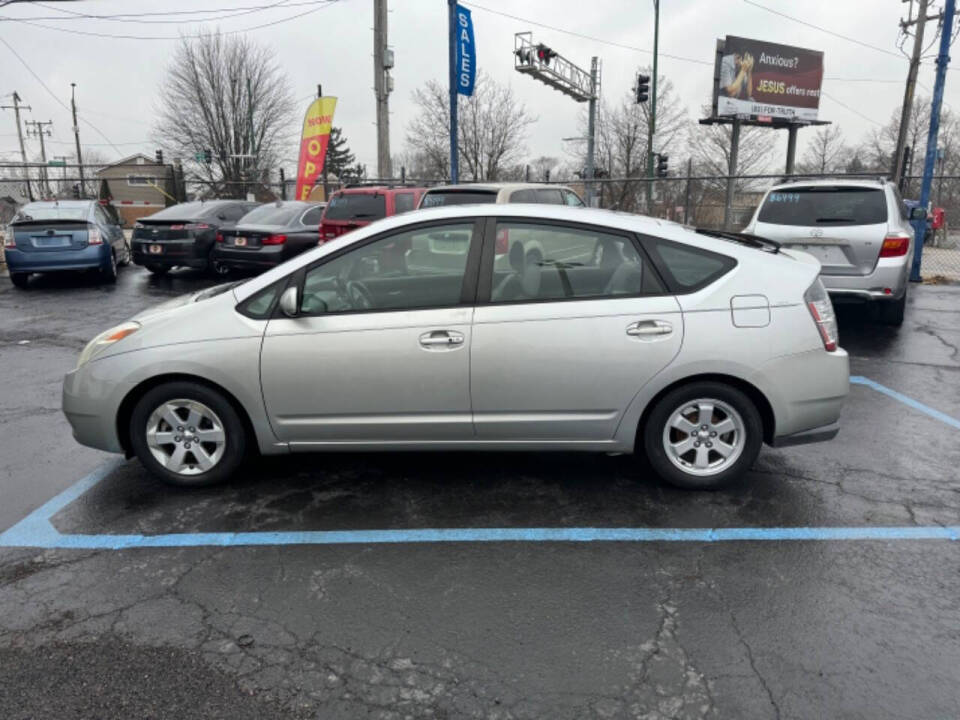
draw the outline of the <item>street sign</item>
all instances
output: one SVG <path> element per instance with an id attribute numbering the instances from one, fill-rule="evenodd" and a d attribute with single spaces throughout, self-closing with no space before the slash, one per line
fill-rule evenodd
<path id="1" fill-rule="evenodd" d="M 52 167 L 66 167 L 66 160 L 49 160 L 47 164 Z"/>

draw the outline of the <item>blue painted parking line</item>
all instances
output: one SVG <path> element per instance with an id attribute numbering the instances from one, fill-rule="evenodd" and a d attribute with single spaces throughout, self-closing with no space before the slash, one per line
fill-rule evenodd
<path id="1" fill-rule="evenodd" d="M 107 463 L 56 496 L 0 535 L 0 547 L 116 550 L 138 548 L 171 548 L 249 546 L 508 542 L 532 543 L 537 542 L 685 542 L 708 543 L 748 541 L 833 541 L 960 540 L 960 526 L 876 526 L 693 528 L 619 528 L 585 527 L 375 529 L 362 530 L 273 532 L 134 534 L 62 534 L 50 522 L 55 514 L 76 500 L 125 462 L 118 459 Z M 852 376 L 851 383 L 869 387 L 959 430 L 959 420 L 862 376 Z"/>
<path id="2" fill-rule="evenodd" d="M 956 429 L 960 429 L 960 419 L 954 418 L 940 411 L 930 407 L 912 398 L 865 377 L 859 376 L 851 376 L 850 379 L 851 384 L 857 384 L 867 386 L 910 407 L 938 420 Z"/>

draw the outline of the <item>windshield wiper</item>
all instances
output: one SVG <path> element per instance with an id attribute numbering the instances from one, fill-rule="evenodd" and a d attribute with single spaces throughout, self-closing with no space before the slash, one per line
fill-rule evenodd
<path id="1" fill-rule="evenodd" d="M 700 228 L 696 228 L 695 232 L 708 236 L 729 240 L 735 242 L 772 253 L 778 253 L 781 246 L 778 242 L 765 238 L 747 233 L 730 232 Z"/>
<path id="2" fill-rule="evenodd" d="M 842 217 L 826 217 L 822 218 L 818 218 L 814 221 L 818 223 L 837 222 L 844 222 L 855 223 L 856 219 L 852 218 Z"/>

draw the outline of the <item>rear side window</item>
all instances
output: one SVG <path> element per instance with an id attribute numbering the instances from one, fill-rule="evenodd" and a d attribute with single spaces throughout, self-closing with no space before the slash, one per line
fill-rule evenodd
<path id="1" fill-rule="evenodd" d="M 403 192 L 401 193 L 396 193 L 394 197 L 395 209 L 396 214 L 407 212 L 414 209 L 414 194 L 411 192 Z"/>
<path id="2" fill-rule="evenodd" d="M 308 226 L 320 225 L 322 215 L 324 210 L 323 206 L 319 207 L 315 207 L 306 212 L 301 219 L 301 224 Z"/>
<path id="3" fill-rule="evenodd" d="M 759 222 L 782 225 L 801 226 L 832 226 L 881 224 L 887 222 L 887 206 L 885 194 L 882 188 L 844 187 L 823 186 L 790 188 L 770 192 L 762 205 L 758 218 Z"/>
<path id="4" fill-rule="evenodd" d="M 497 194 L 495 191 L 463 190 L 449 191 L 426 192 L 421 202 L 421 208 L 451 205 L 495 203 Z"/>
<path id="5" fill-rule="evenodd" d="M 330 200 L 326 209 L 325 218 L 331 220 L 342 220 L 359 219 L 370 220 L 383 218 L 386 214 L 385 196 L 381 194 L 350 193 L 346 194 L 334 195 Z"/>
<path id="6" fill-rule="evenodd" d="M 512 192 L 509 203 L 537 203 L 536 191 L 532 189 L 523 189 Z"/>
<path id="7" fill-rule="evenodd" d="M 563 190 L 564 203 L 569 206 L 583 207 L 584 204 L 578 196 L 573 192 L 569 190 Z"/>
<path id="8" fill-rule="evenodd" d="M 726 273 L 736 265 L 736 261 L 730 257 L 698 248 L 657 238 L 644 238 L 644 245 L 650 253 L 652 259 L 672 291 L 678 293 L 692 292 L 708 285 Z"/>
<path id="9" fill-rule="evenodd" d="M 564 204 L 559 189 L 541 189 L 536 191 L 538 202 L 545 204 L 553 204 L 557 205 Z"/>

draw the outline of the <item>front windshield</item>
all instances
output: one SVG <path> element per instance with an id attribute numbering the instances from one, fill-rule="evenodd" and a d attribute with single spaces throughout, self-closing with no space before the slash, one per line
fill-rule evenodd
<path id="1" fill-rule="evenodd" d="M 27 205 L 20 209 L 12 220 L 12 223 L 48 220 L 60 220 L 86 222 L 89 218 L 89 204 L 79 205 L 62 205 L 54 203 L 38 203 Z"/>
<path id="2" fill-rule="evenodd" d="M 258 207 L 253 210 L 242 217 L 238 224 L 251 225 L 273 225 L 286 226 L 303 210 L 300 205 L 282 205 L 271 204 Z"/>

